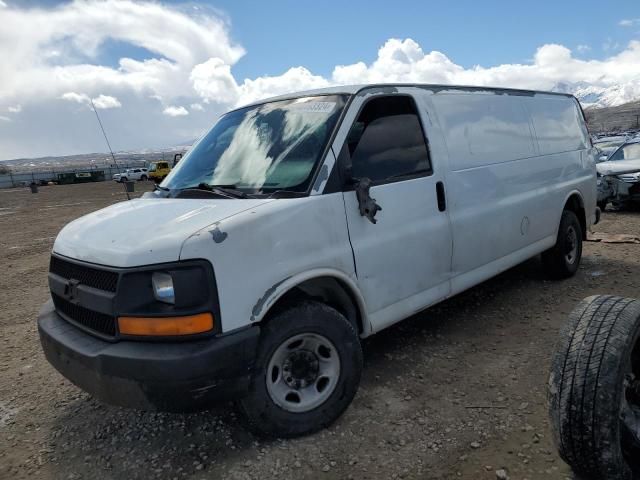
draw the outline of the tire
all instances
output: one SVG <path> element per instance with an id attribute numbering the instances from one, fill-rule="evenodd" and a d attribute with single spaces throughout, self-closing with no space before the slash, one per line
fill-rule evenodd
<path id="1" fill-rule="evenodd" d="M 640 346 L 638 341 L 640 333 L 640 300 L 610 296 L 594 296 L 585 299 L 574 309 L 562 331 L 553 359 L 548 386 L 549 411 L 554 440 L 560 455 L 582 479 L 628 480 L 640 478 Z"/>
<path id="2" fill-rule="evenodd" d="M 542 254 L 542 259 L 545 269 L 550 276 L 557 279 L 568 278 L 574 275 L 579 268 L 582 252 L 582 242 L 583 234 L 581 225 L 575 213 L 569 210 L 564 210 L 562 214 L 556 243 L 553 247 Z"/>
<path id="3" fill-rule="evenodd" d="M 608 201 L 604 200 L 604 201 L 597 202 L 597 206 L 599 207 L 602 212 L 605 212 Z"/>
<path id="4" fill-rule="evenodd" d="M 128 178 L 126 177 L 121 177 L 120 182 L 123 183 L 128 181 Z"/>
<path id="5" fill-rule="evenodd" d="M 147 181 L 148 179 L 149 178 L 145 175 L 143 175 L 140 177 L 140 181 Z"/>
<path id="6" fill-rule="evenodd" d="M 354 325 L 336 310 L 324 304 L 309 300 L 304 300 L 286 309 L 281 310 L 268 320 L 262 330 L 254 373 L 251 380 L 248 395 L 239 402 L 238 406 L 253 431 L 269 437 L 291 438 L 308 434 L 326 427 L 338 418 L 350 404 L 358 388 L 363 364 L 363 357 L 358 334 Z"/>

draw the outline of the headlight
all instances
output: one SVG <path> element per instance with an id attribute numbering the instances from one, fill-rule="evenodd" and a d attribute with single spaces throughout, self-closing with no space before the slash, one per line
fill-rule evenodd
<path id="1" fill-rule="evenodd" d="M 175 293 L 172 276 L 170 274 L 162 272 L 154 272 L 152 276 L 152 286 L 155 299 L 161 302 L 169 304 L 175 304 Z"/>

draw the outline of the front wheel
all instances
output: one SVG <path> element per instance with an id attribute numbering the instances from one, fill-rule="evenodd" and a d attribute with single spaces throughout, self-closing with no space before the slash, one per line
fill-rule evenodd
<path id="1" fill-rule="evenodd" d="M 239 402 L 240 409 L 254 430 L 264 435 L 280 437 L 294 437 L 308 434 L 328 426 L 340 416 L 351 402 L 358 388 L 363 362 L 361 347 L 356 329 L 352 323 L 336 310 L 324 304 L 310 300 L 301 302 L 279 312 L 267 322 L 262 331 L 255 370 L 247 396 Z"/>
<path id="2" fill-rule="evenodd" d="M 543 265 L 550 276 L 558 279 L 572 277 L 578 269 L 580 263 L 582 252 L 582 242 L 583 234 L 581 225 L 575 213 L 569 210 L 564 210 L 562 214 L 559 228 L 556 243 L 553 247 L 542 254 Z"/>
<path id="3" fill-rule="evenodd" d="M 124 183 L 128 181 L 128 178 L 126 177 L 121 177 L 120 182 L 123 183 Z"/>
<path id="4" fill-rule="evenodd" d="M 147 181 L 148 179 L 149 178 L 145 175 L 142 175 L 140 178 L 141 181 Z"/>

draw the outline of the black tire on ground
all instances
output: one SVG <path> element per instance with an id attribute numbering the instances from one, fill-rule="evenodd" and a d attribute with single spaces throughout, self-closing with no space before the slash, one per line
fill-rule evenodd
<path id="1" fill-rule="evenodd" d="M 238 402 L 238 407 L 245 417 L 251 429 L 257 433 L 271 437 L 289 438 L 308 434 L 326 427 L 338 418 L 350 404 L 358 388 L 363 364 L 363 357 L 358 334 L 355 326 L 336 310 L 322 303 L 310 300 L 304 300 L 280 311 L 267 321 L 262 330 L 255 368 L 248 395 Z M 290 348 L 287 342 L 300 335 L 321 335 L 336 347 L 329 355 L 337 354 L 339 361 L 339 375 L 335 376 L 335 386 L 328 397 L 320 404 L 311 410 L 300 412 L 289 411 L 275 402 L 267 387 L 267 382 L 278 375 L 277 368 L 269 368 L 270 363 L 277 355 L 281 348 Z M 287 366 L 283 367 L 281 373 L 283 382 Z"/>
<path id="2" fill-rule="evenodd" d="M 149 178 L 145 175 L 142 175 L 140 178 L 141 181 L 147 181 L 148 179 Z"/>
<path id="3" fill-rule="evenodd" d="M 640 301 L 613 296 L 593 296 L 583 300 L 571 313 L 568 321 L 561 331 L 560 338 L 553 357 L 548 386 L 549 411 L 554 441 L 561 456 L 582 479 L 629 480 L 640 477 L 640 348 L 638 341 L 640 330 Z"/>
<path id="4" fill-rule="evenodd" d="M 575 213 L 569 210 L 564 210 L 562 214 L 556 242 L 555 246 L 542 253 L 542 261 L 546 271 L 553 278 L 559 279 L 566 278 L 573 276 L 579 268 L 582 252 L 582 242 L 583 234 L 581 225 Z"/>
<path id="5" fill-rule="evenodd" d="M 608 203 L 609 202 L 605 200 L 603 201 L 597 202 L 597 205 L 603 213 L 606 209 L 606 207 Z"/>
<path id="6" fill-rule="evenodd" d="M 121 183 L 123 183 L 129 180 L 128 179 L 127 177 L 121 177 L 120 180 Z"/>

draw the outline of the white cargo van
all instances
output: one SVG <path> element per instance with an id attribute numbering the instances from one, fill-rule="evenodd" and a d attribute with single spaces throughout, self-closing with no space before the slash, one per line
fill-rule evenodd
<path id="1" fill-rule="evenodd" d="M 475 285 L 539 253 L 552 277 L 568 277 L 577 272 L 586 231 L 596 220 L 596 183 L 595 156 L 578 102 L 570 95 L 503 89 L 418 85 L 369 85 L 332 88 L 274 98 L 226 113 L 194 146 L 156 190 L 141 199 L 119 203 L 71 222 L 60 232 L 54 244 L 48 278 L 52 297 L 39 314 L 39 332 L 46 357 L 63 375 L 99 399 L 115 404 L 164 410 L 200 408 L 214 400 L 235 399 L 255 429 L 271 435 L 296 436 L 326 426 L 342 413 L 357 392 L 362 366 L 361 340 L 419 311 Z"/>

